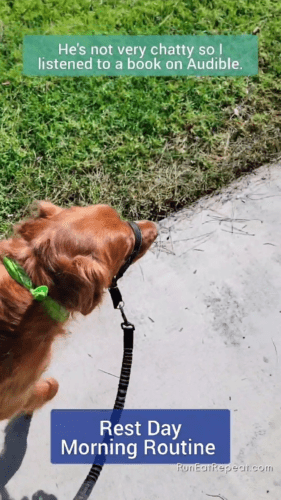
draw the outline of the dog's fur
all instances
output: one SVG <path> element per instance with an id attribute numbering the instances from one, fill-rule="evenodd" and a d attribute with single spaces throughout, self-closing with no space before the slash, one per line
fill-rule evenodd
<path id="1" fill-rule="evenodd" d="M 107 205 L 100 205 L 63 209 L 47 201 L 38 202 L 38 211 L 36 215 L 15 227 L 14 236 L 7 240 L 0 241 L 0 421 L 22 412 L 31 413 L 55 396 L 59 387 L 56 379 L 39 380 L 51 360 L 51 344 L 57 336 L 65 334 L 64 325 L 53 320 L 44 310 L 42 304 L 34 300 L 30 292 L 10 277 L 3 264 L 2 259 L 5 255 L 17 261 L 25 270 L 35 286 L 45 285 L 49 286 L 49 295 L 61 304 L 72 314 L 78 312 L 87 315 L 101 302 L 104 289 L 109 287 L 113 278 L 133 250 L 135 241 L 134 234 L 130 226 L 120 218 L 117 212 Z M 143 243 L 139 254 L 135 261 L 144 255 L 157 236 L 156 224 L 148 221 L 137 222 L 142 232 Z"/>

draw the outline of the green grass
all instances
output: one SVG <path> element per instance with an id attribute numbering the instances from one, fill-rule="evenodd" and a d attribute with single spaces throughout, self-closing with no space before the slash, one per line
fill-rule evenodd
<path id="1" fill-rule="evenodd" d="M 109 203 L 130 219 L 150 218 L 157 221 L 202 195 L 217 190 L 238 176 L 280 156 L 281 144 L 281 59 L 280 0 L 191 0 L 187 1 L 155 0 L 11 0 L 0 3 L 0 232 L 4 237 L 10 233 L 11 224 L 26 216 L 30 203 L 37 199 L 48 199 L 62 206 Z M 22 75 L 22 53 L 23 35 L 30 34 L 125 34 L 131 35 L 249 34 L 259 27 L 259 75 L 252 77 L 81 77 L 77 78 L 27 77 Z"/>

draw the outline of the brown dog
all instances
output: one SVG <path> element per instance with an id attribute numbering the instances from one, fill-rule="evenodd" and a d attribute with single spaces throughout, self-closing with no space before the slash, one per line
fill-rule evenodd
<path id="1" fill-rule="evenodd" d="M 0 242 L 0 420 L 6 419 L 21 412 L 31 413 L 56 395 L 59 386 L 56 379 L 38 380 L 49 364 L 51 355 L 51 346 L 56 336 L 65 334 L 64 324 L 53 319 L 44 311 L 41 303 L 34 300 L 30 292 L 11 277 L 3 265 L 3 257 L 6 256 L 16 261 L 26 272 L 35 286 L 45 285 L 49 287 L 49 296 L 65 307 L 71 314 L 79 312 L 86 316 L 101 302 L 104 290 L 110 286 L 112 280 L 133 250 L 135 242 L 135 238 L 132 228 L 122 220 L 116 211 L 107 205 L 100 205 L 63 209 L 48 202 L 39 202 L 37 216 L 16 226 L 14 237 Z M 140 252 L 135 261 L 144 255 L 157 236 L 157 227 L 152 221 L 137 221 L 142 233 L 142 244 Z"/>

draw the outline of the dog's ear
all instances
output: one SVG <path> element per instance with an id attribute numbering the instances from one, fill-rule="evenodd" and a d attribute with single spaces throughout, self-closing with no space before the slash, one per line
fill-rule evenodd
<path id="1" fill-rule="evenodd" d="M 48 201 L 41 201 L 37 202 L 37 208 L 39 217 L 44 218 L 51 217 L 60 213 L 63 209 L 55 205 Z"/>
<path id="2" fill-rule="evenodd" d="M 32 217 L 15 225 L 14 228 L 14 233 L 22 236 L 26 241 L 30 241 L 35 238 L 46 229 L 48 224 L 48 220 L 53 216 L 59 214 L 63 209 L 47 201 L 37 201 L 30 206 L 30 212 L 32 215 Z"/>
<path id="3" fill-rule="evenodd" d="M 59 301 L 68 308 L 73 311 L 81 312 L 84 316 L 88 314 L 101 302 L 104 289 L 109 286 L 109 274 L 104 266 L 89 256 L 77 256 L 72 259 L 63 255 L 56 260 L 54 268 L 53 279 L 55 286 L 55 292 Z"/>

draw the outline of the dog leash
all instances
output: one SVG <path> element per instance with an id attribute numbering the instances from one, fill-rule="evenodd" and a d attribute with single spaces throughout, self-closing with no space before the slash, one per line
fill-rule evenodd
<path id="1" fill-rule="evenodd" d="M 128 222 L 135 234 L 135 243 L 134 250 L 125 263 L 121 268 L 118 273 L 113 279 L 109 290 L 113 303 L 114 309 L 119 309 L 121 313 L 123 321 L 121 325 L 123 332 L 123 356 L 120 376 L 116 399 L 113 410 L 120 410 L 117 419 L 115 415 L 114 423 L 118 423 L 121 417 L 122 410 L 124 409 L 126 395 L 129 383 L 132 364 L 134 332 L 135 328 L 133 324 L 128 321 L 124 311 L 124 304 L 121 293 L 117 285 L 117 281 L 121 278 L 139 252 L 142 244 L 142 234 L 136 223 Z M 96 483 L 106 460 L 107 459 L 99 455 L 96 459 L 91 468 L 89 473 L 77 493 L 73 500 L 87 500 L 89 497 Z M 98 461 L 103 463 L 95 463 Z M 113 417 L 111 416 L 111 422 Z"/>

